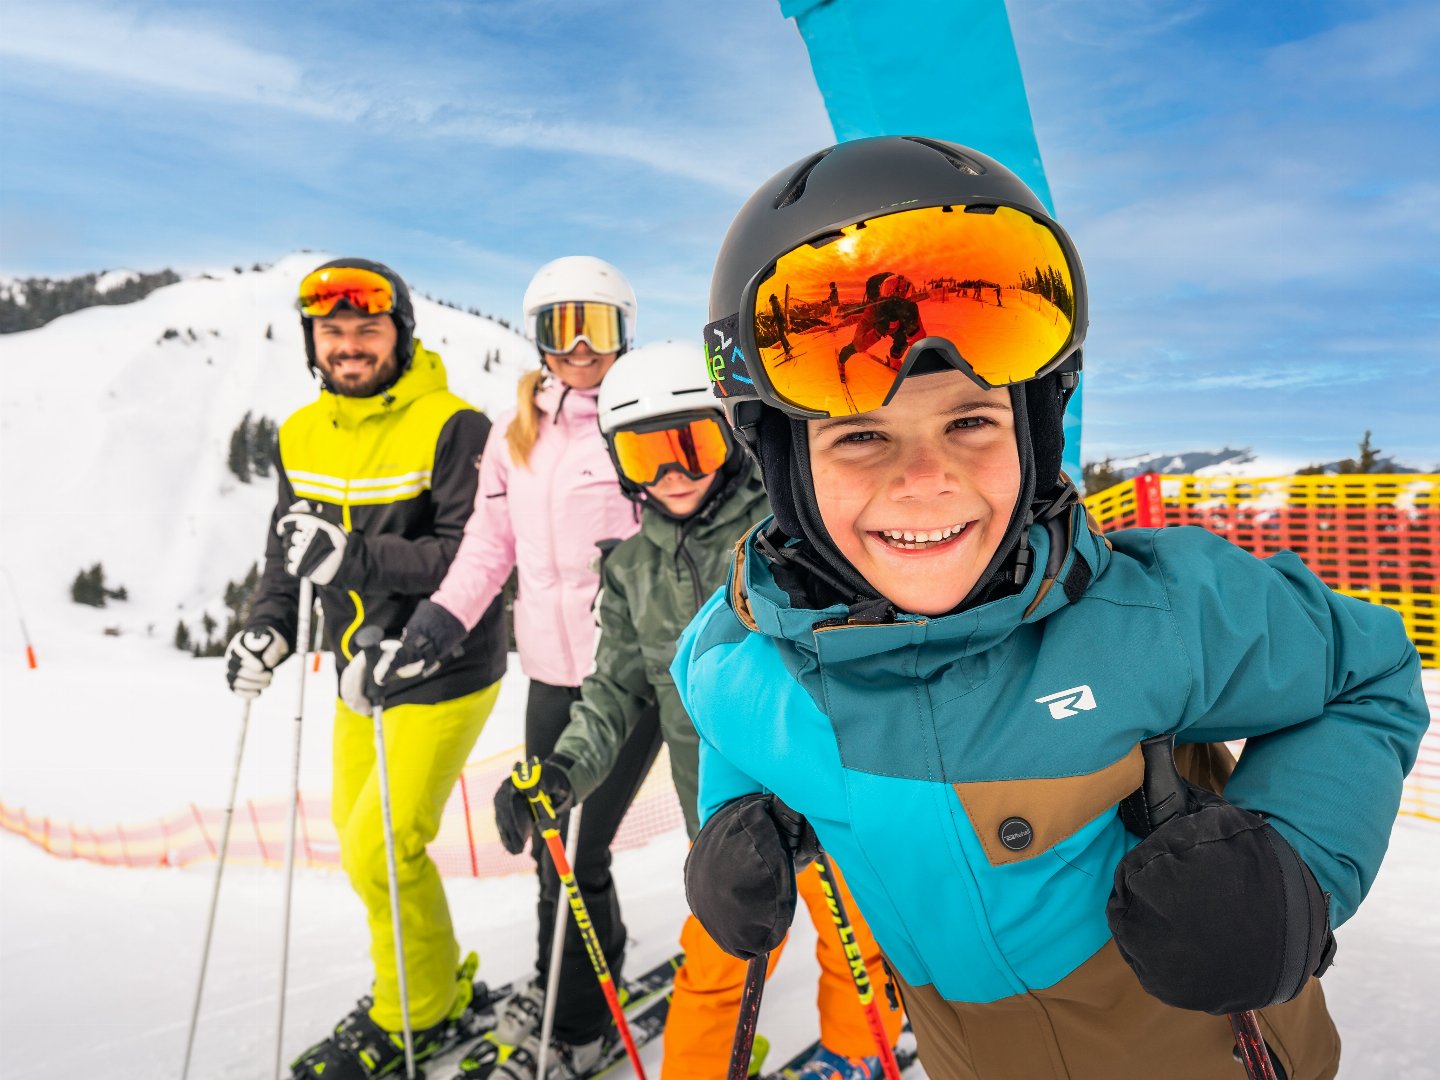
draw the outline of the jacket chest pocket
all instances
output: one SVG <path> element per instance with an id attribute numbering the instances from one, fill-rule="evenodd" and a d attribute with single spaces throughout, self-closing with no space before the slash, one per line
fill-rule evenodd
<path id="1" fill-rule="evenodd" d="M 952 785 L 991 865 L 998 866 L 1026 860 L 1046 852 L 1113 808 L 1142 784 L 1145 769 L 1138 744 L 1121 759 L 1094 772 L 1066 777 L 959 783 Z"/>

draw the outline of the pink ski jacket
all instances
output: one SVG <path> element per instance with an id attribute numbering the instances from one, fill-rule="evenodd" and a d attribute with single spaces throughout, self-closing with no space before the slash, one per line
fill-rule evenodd
<path id="1" fill-rule="evenodd" d="M 431 599 L 453 613 L 468 629 L 474 626 L 503 587 L 513 567 L 518 569 L 519 588 L 514 612 L 515 634 L 523 671 L 529 678 L 558 686 L 578 686 L 593 668 L 596 625 L 591 607 L 599 587 L 597 542 L 627 539 L 639 530 L 638 509 L 622 492 L 598 425 L 597 392 L 568 390 L 553 379 L 543 386 L 535 399 L 544 416 L 527 466 L 513 463 L 505 437 L 517 411 L 509 410 L 498 419 L 480 464 L 475 504 L 458 550 L 444 580 Z"/>

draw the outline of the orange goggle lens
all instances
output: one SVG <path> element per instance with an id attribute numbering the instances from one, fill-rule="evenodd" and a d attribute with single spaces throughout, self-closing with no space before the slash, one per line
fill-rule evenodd
<path id="1" fill-rule="evenodd" d="M 815 247 L 807 244 L 780 257 L 772 275 L 758 284 L 752 316 L 759 359 L 776 394 L 794 406 L 836 417 L 880 408 L 890 392 L 909 346 L 924 337 L 946 338 L 978 377 L 993 388 L 1035 377 L 1060 354 L 1072 335 L 1075 305 L 1074 272 L 1054 232 L 1025 213 L 1005 207 L 954 207 L 919 208 L 879 217 L 844 228 Z"/>
<path id="2" fill-rule="evenodd" d="M 594 353 L 605 354 L 619 352 L 623 344 L 623 316 L 618 308 L 610 304 L 595 302 L 566 302 L 548 306 L 538 312 L 535 330 L 537 343 L 544 352 L 559 354 L 568 353 L 581 341 L 586 342 Z"/>
<path id="3" fill-rule="evenodd" d="M 613 433 L 610 437 L 617 466 L 628 480 L 641 485 L 653 484 L 668 469 L 677 468 L 696 480 L 719 469 L 725 462 L 729 448 L 720 420 L 713 418 L 704 418 L 662 429 L 642 432 L 622 430 Z"/>
<path id="4" fill-rule="evenodd" d="M 301 283 L 299 294 L 299 305 L 303 315 L 310 317 L 326 317 L 332 314 L 339 303 L 344 302 L 357 312 L 369 315 L 377 315 L 393 312 L 395 303 L 394 288 L 384 276 L 367 269 L 344 267 L 319 269 L 306 276 Z"/>

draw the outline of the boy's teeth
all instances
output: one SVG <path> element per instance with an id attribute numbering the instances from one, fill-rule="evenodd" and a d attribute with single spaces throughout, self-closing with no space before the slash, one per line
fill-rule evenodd
<path id="1" fill-rule="evenodd" d="M 964 527 L 963 523 L 935 530 L 924 531 L 882 530 L 881 535 L 895 543 L 910 547 L 922 544 L 933 544 L 954 537 L 963 531 Z"/>

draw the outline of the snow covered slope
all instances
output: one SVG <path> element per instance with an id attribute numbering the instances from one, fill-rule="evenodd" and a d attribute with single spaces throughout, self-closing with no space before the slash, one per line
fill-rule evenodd
<path id="1" fill-rule="evenodd" d="M 274 500 L 273 478 L 241 483 L 225 467 L 229 436 L 247 411 L 279 421 L 318 393 L 307 369 L 294 298 L 300 278 L 326 256 L 302 252 L 268 269 L 193 278 L 158 290 L 132 305 L 87 308 L 36 330 L 0 336 L 0 515 L 0 563 L 12 578 L 37 643 L 43 647 L 57 621 L 98 633 L 104 625 L 170 642 L 178 617 L 196 624 L 206 608 L 223 623 L 222 589 L 227 581 L 241 577 L 263 549 L 267 513 Z M 517 333 L 484 319 L 416 297 L 418 336 L 445 358 L 454 390 L 492 414 L 510 404 L 519 373 L 533 363 L 534 349 Z M 68 586 L 80 568 L 102 561 L 109 586 L 125 585 L 131 599 L 99 611 L 70 604 Z M 0 650 L 19 647 L 13 593 L 0 589 Z M 502 361 L 486 374 L 483 359 L 496 349 Z"/>

